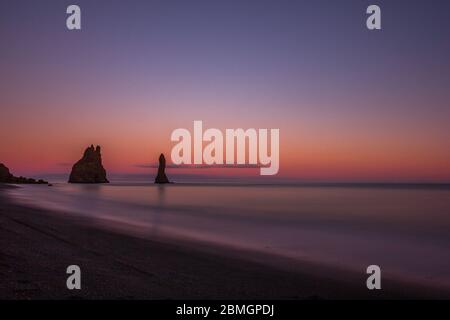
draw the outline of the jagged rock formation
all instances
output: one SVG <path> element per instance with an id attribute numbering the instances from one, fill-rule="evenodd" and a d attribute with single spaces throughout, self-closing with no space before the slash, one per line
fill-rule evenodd
<path id="1" fill-rule="evenodd" d="M 81 159 L 73 165 L 71 173 L 69 179 L 69 183 L 109 183 L 106 177 L 106 171 L 103 166 L 102 163 L 100 146 L 96 146 L 95 150 L 93 145 L 92 145 L 86 149 Z"/>
<path id="2" fill-rule="evenodd" d="M 37 180 L 31 178 L 27 178 L 20 176 L 21 177 L 16 177 L 10 173 L 9 169 L 2 163 L 0 163 L 0 183 L 24 184 L 48 184 L 48 182 L 41 179 Z"/>
<path id="3" fill-rule="evenodd" d="M 170 183 L 165 173 L 166 162 L 163 154 L 162 153 L 159 157 L 159 164 L 157 176 L 155 179 L 155 183 L 157 184 L 161 184 Z"/>

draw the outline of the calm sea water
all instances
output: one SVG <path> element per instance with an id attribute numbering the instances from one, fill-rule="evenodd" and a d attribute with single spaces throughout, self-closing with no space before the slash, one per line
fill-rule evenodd
<path id="1" fill-rule="evenodd" d="M 75 185 L 57 182 L 53 187 L 27 185 L 8 191 L 15 200 L 35 206 L 73 212 L 102 219 L 118 226 L 133 226 L 130 230 L 139 230 L 150 235 L 174 235 L 212 243 L 217 243 L 333 265 L 362 272 L 370 264 L 380 265 L 384 274 L 388 274 L 408 280 L 450 288 L 450 190 L 445 188 L 398 187 L 294 186 L 247 186 L 211 184 L 179 184 L 160 186 L 147 184 L 129 183 L 102 185 Z"/>

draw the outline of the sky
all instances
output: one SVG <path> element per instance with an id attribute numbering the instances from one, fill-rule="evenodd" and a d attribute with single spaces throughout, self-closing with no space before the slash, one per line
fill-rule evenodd
<path id="1" fill-rule="evenodd" d="M 347 181 L 450 182 L 450 44 L 450 1 L 355 1 L 184 0 L 147 0 L 44 1 L 2 0 L 0 6 L 0 159 L 15 174 L 65 173 L 90 144 L 102 146 L 103 162 L 108 172 L 125 173 L 146 173 L 162 152 L 169 156 L 174 143 L 170 141 L 171 132 L 179 127 L 193 130 L 193 120 L 202 120 L 205 128 L 280 128 L 280 169 L 277 178 L 288 178 L 303 181 Z M 171 169 L 199 175 L 259 175 L 259 169 Z M 82 31 L 69 31 L 66 27 L 66 7 L 71 4 L 80 5 L 82 17 Z M 366 28 L 366 7 L 371 4 L 379 4 L 382 14 L 382 30 L 371 31 Z"/>

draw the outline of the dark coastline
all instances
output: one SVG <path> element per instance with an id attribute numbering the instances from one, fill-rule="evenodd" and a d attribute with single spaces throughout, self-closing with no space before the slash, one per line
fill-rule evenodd
<path id="1" fill-rule="evenodd" d="M 0 186 L 0 299 L 214 299 L 380 299 L 450 298 L 449 292 L 403 284 L 393 281 L 384 281 L 382 291 L 368 291 L 365 286 L 366 274 L 357 275 L 306 263 L 290 264 L 285 262 L 287 268 L 280 269 L 271 257 L 229 249 L 213 247 L 196 243 L 174 242 L 130 236 L 104 227 L 96 221 L 67 213 L 51 212 L 12 203 L 3 193 L 5 186 Z M 80 265 L 82 272 L 82 290 L 68 290 L 66 286 L 66 267 L 73 264 Z"/>

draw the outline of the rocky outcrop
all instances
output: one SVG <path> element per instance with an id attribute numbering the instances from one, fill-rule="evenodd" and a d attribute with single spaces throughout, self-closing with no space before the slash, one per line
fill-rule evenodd
<path id="1" fill-rule="evenodd" d="M 20 176 L 21 177 L 16 177 L 10 173 L 9 169 L 4 165 L 5 164 L 0 163 L 0 183 L 24 184 L 48 184 L 48 182 L 41 179 L 37 180 L 31 178 L 27 178 Z"/>
<path id="2" fill-rule="evenodd" d="M 157 184 L 161 184 L 170 183 L 165 173 L 166 162 L 165 158 L 163 154 L 162 153 L 159 157 L 159 164 L 157 176 L 155 179 L 155 183 Z"/>
<path id="3" fill-rule="evenodd" d="M 92 145 L 86 149 L 81 159 L 73 165 L 71 173 L 69 179 L 69 183 L 109 183 L 106 177 L 106 171 L 102 165 L 101 152 L 100 146 L 95 147 Z"/>

